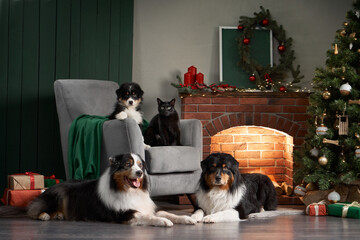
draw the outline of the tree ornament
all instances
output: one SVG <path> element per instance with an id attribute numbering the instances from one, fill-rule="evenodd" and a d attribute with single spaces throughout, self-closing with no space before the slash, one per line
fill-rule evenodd
<path id="1" fill-rule="evenodd" d="M 244 38 L 243 41 L 244 44 L 247 45 L 250 43 L 250 39 L 248 38 Z"/>
<path id="2" fill-rule="evenodd" d="M 350 43 L 349 45 L 349 49 L 352 50 L 353 46 L 353 43 Z M 359 52 L 359 49 L 358 50 Z"/>
<path id="3" fill-rule="evenodd" d="M 265 26 L 267 26 L 269 24 L 269 20 L 267 19 L 263 19 L 262 21 L 262 25 Z"/>
<path id="4" fill-rule="evenodd" d="M 344 37 L 346 36 L 346 32 L 344 28 L 343 30 L 341 30 L 340 34 L 343 38 Z"/>
<path id="5" fill-rule="evenodd" d="M 337 55 L 339 53 L 337 44 L 335 44 L 334 47 L 334 54 Z"/>
<path id="6" fill-rule="evenodd" d="M 358 158 L 360 158 L 360 146 L 356 146 L 355 149 L 356 147 L 355 152 L 355 156 Z"/>
<path id="7" fill-rule="evenodd" d="M 302 185 L 297 185 L 294 190 L 294 194 L 300 197 L 301 197 L 305 196 L 306 192 L 306 188 Z"/>
<path id="8" fill-rule="evenodd" d="M 319 151 L 315 146 L 314 148 L 310 150 L 310 154 L 315 157 L 318 157 L 319 155 Z"/>
<path id="9" fill-rule="evenodd" d="M 351 104 L 356 104 L 360 105 L 360 99 L 358 100 L 349 100 L 348 103 Z"/>
<path id="10" fill-rule="evenodd" d="M 286 90 L 285 86 L 281 86 L 279 89 L 280 92 L 285 92 Z"/>
<path id="11" fill-rule="evenodd" d="M 250 81 L 255 81 L 256 79 L 255 75 L 253 73 L 249 78 Z"/>
<path id="12" fill-rule="evenodd" d="M 317 188 L 315 184 L 313 183 L 308 183 L 306 186 L 306 192 L 314 191 L 318 189 Z"/>
<path id="13" fill-rule="evenodd" d="M 354 32 L 349 35 L 351 38 L 355 38 L 356 36 L 356 32 Z"/>
<path id="14" fill-rule="evenodd" d="M 341 200 L 339 199 L 341 198 L 339 192 L 338 194 L 335 190 L 333 191 L 332 192 L 328 194 L 328 199 L 330 203 L 336 203 Z"/>
<path id="15" fill-rule="evenodd" d="M 344 115 L 344 114 L 341 116 L 339 116 L 339 135 L 348 135 L 348 128 L 349 124 L 348 119 L 348 115 Z"/>
<path id="16" fill-rule="evenodd" d="M 324 124 L 320 124 L 322 125 L 316 128 L 316 134 L 320 136 L 328 134 L 327 133 L 328 129 Z"/>
<path id="17" fill-rule="evenodd" d="M 334 145 L 339 146 L 339 140 L 332 140 L 324 138 L 323 141 L 323 143 L 333 144 Z"/>
<path id="18" fill-rule="evenodd" d="M 348 24 L 349 23 L 345 22 L 342 24 L 346 27 Z"/>
<path id="19" fill-rule="evenodd" d="M 280 52 L 284 52 L 286 49 L 286 47 L 282 44 L 278 46 L 278 51 Z"/>
<path id="20" fill-rule="evenodd" d="M 342 96 L 346 96 L 350 94 L 352 87 L 348 84 L 350 83 L 346 83 L 340 86 L 340 93 Z"/>
<path id="21" fill-rule="evenodd" d="M 318 163 L 323 166 L 327 165 L 328 161 L 328 160 L 326 156 L 323 156 L 318 159 Z"/>
<path id="22" fill-rule="evenodd" d="M 330 90 L 329 92 L 326 88 L 322 95 L 323 99 L 327 100 L 330 99 L 331 95 Z"/>
<path id="23" fill-rule="evenodd" d="M 238 25 L 237 29 L 241 31 L 245 28 L 244 27 L 243 25 Z"/>

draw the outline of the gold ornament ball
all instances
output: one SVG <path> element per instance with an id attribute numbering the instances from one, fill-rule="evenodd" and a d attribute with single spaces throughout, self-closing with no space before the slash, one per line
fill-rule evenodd
<path id="1" fill-rule="evenodd" d="M 346 22 L 344 22 L 343 25 L 346 26 L 349 24 Z"/>
<path id="2" fill-rule="evenodd" d="M 325 90 L 322 95 L 325 100 L 329 99 L 331 97 L 331 93 L 327 90 Z"/>
<path id="3" fill-rule="evenodd" d="M 307 192 L 312 191 L 318 190 L 317 189 L 317 188 L 315 184 L 313 183 L 308 183 L 306 186 L 306 190 Z"/>
<path id="4" fill-rule="evenodd" d="M 328 163 L 328 159 L 324 156 L 323 156 L 318 159 L 318 163 L 323 166 L 327 164 Z"/>

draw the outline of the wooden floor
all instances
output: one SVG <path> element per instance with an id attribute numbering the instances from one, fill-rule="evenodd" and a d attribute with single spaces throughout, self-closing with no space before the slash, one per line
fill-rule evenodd
<path id="1" fill-rule="evenodd" d="M 184 240 L 191 239 L 216 239 L 220 240 L 225 239 L 276 239 L 280 240 L 287 239 L 360 239 L 360 220 L 334 217 L 314 217 L 303 215 L 295 215 L 291 216 L 281 216 L 273 218 L 261 219 L 253 219 L 246 221 L 231 223 L 201 224 L 191 225 L 176 225 L 170 228 L 132 226 L 119 224 L 96 222 L 84 222 L 50 221 L 46 222 L 27 219 L 0 219 L 0 239 L 68 239 L 74 240 L 79 239 L 137 239 L 141 240 L 146 239 L 180 239 Z M 189 206 L 185 207 L 166 203 L 161 203 L 162 209 L 170 211 L 177 214 L 189 214 L 193 209 Z"/>

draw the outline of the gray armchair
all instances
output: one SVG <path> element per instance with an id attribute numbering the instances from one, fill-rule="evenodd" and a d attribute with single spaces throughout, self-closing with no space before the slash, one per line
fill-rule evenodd
<path id="1" fill-rule="evenodd" d="M 201 173 L 200 163 L 202 155 L 202 129 L 201 122 L 195 119 L 187 120 L 180 120 L 181 134 L 181 142 L 184 146 L 173 146 L 153 147 L 148 149 L 144 149 L 142 134 L 140 129 L 134 119 L 116 120 L 104 121 L 103 127 L 100 166 L 100 171 L 103 172 L 108 165 L 108 160 L 109 156 L 128 152 L 137 153 L 145 160 L 147 172 L 150 184 L 150 196 L 157 196 L 187 194 L 191 194 L 195 192 L 197 183 Z M 54 86 L 57 110 L 59 121 L 62 150 L 66 174 L 68 179 L 68 163 L 67 159 L 68 147 L 68 132 L 72 122 L 75 118 L 82 114 L 106 116 L 112 112 L 116 97 L 115 91 L 119 88 L 118 84 L 111 81 L 66 79 L 64 80 L 56 80 Z"/>

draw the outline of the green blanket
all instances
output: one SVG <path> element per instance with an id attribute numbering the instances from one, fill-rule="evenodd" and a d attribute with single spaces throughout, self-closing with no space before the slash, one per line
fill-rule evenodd
<path id="1" fill-rule="evenodd" d="M 109 117 L 89 115 L 81 115 L 73 121 L 68 134 L 68 162 L 69 178 L 78 180 L 89 179 L 97 179 L 100 175 L 101 144 L 102 140 L 102 127 L 104 122 L 108 120 Z M 142 130 L 144 132 L 148 126 L 149 122 L 143 119 Z"/>
<path id="2" fill-rule="evenodd" d="M 82 180 L 83 179 L 97 179 L 100 175 L 101 144 L 102 138 L 102 129 L 103 123 L 109 118 L 101 116 L 80 115 L 73 122 L 70 128 L 68 138 L 68 162 L 69 178 L 72 179 Z"/>

